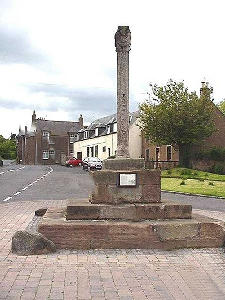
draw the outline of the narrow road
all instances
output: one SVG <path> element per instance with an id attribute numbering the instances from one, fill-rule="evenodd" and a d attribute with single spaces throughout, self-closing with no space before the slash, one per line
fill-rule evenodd
<path id="1" fill-rule="evenodd" d="M 61 200 L 73 198 L 81 199 L 82 198 L 87 198 L 93 188 L 93 182 L 87 171 L 83 171 L 81 167 L 69 168 L 55 165 L 53 166 L 22 166 L 16 165 L 9 168 L 1 168 L 0 173 L 0 202 L 8 202 L 24 200 L 32 201 L 39 200 Z"/>
<path id="2" fill-rule="evenodd" d="M 167 201 L 181 202 L 182 203 L 191 204 L 194 209 L 208 210 L 213 211 L 218 211 L 225 212 L 225 199 L 220 199 L 213 197 L 192 196 L 188 195 L 179 194 L 164 192 L 162 192 L 162 200 Z"/>

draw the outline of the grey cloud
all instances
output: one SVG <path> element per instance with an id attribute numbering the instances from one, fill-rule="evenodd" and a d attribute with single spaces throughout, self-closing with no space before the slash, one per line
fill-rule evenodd
<path id="1" fill-rule="evenodd" d="M 41 115 L 42 111 L 49 112 L 63 111 L 68 113 L 71 120 L 76 120 L 80 114 L 83 114 L 85 122 L 90 122 L 101 117 L 116 113 L 116 95 L 113 91 L 99 88 L 73 88 L 69 88 L 62 85 L 40 83 L 33 85 L 26 85 L 30 92 L 36 94 L 43 93 L 45 97 L 41 97 L 43 100 L 36 104 L 28 100 L 18 100 L 0 99 L 0 108 L 15 109 L 25 109 L 36 110 L 38 115 Z M 137 104 L 133 100 L 131 95 L 130 110 L 133 111 L 137 109 Z"/>
<path id="2" fill-rule="evenodd" d="M 0 63 L 4 64 L 17 63 L 33 64 L 37 65 L 46 63 L 47 61 L 46 57 L 40 52 L 33 48 L 30 43 L 28 38 L 25 33 L 18 31 L 13 31 L 4 27 L 0 29 Z"/>
<path id="3" fill-rule="evenodd" d="M 75 110 L 84 113 L 90 111 L 96 113 L 101 112 L 101 115 L 110 114 L 115 111 L 116 105 L 116 95 L 110 90 L 99 88 L 74 88 L 74 89 L 59 85 L 53 84 L 40 83 L 35 85 L 29 85 L 28 87 L 32 93 L 36 93 L 43 92 L 46 96 L 54 98 L 55 97 L 62 97 L 62 100 L 56 99 L 56 101 L 51 101 L 52 109 L 60 110 L 61 109 L 65 111 Z"/>

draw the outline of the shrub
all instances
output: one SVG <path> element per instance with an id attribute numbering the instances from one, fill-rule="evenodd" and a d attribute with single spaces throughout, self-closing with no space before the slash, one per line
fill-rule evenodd
<path id="1" fill-rule="evenodd" d="M 212 182 L 207 183 L 212 186 L 214 186 L 214 183 Z"/>
<path id="2" fill-rule="evenodd" d="M 167 174 L 170 175 L 172 174 L 172 171 L 171 170 L 167 170 Z"/>
<path id="3" fill-rule="evenodd" d="M 183 179 L 180 184 L 181 185 L 186 185 L 185 181 Z"/>
<path id="4" fill-rule="evenodd" d="M 219 175 L 225 174 L 225 168 L 224 164 L 220 163 L 218 163 L 214 165 L 208 170 L 211 172 L 217 174 L 221 174 Z"/>
<path id="5" fill-rule="evenodd" d="M 189 169 L 183 169 L 180 174 L 183 175 L 191 175 L 192 173 L 193 172 Z"/>
<path id="6" fill-rule="evenodd" d="M 215 147 L 214 148 L 207 150 L 202 150 L 197 153 L 195 153 L 194 158 L 198 160 L 209 160 L 220 161 L 224 161 L 225 159 L 225 148 Z"/>

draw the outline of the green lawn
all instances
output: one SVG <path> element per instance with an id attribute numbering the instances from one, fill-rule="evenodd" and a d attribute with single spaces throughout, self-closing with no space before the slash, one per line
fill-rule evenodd
<path id="1" fill-rule="evenodd" d="M 212 181 L 224 181 L 225 183 L 225 175 L 220 175 L 207 172 L 200 171 L 191 169 L 183 168 L 173 168 L 175 169 L 161 171 L 163 172 L 161 174 L 162 177 L 171 178 L 193 179 L 206 179 Z"/>
<path id="2" fill-rule="evenodd" d="M 180 168 L 176 168 L 169 171 L 168 170 L 162 171 L 161 187 L 163 191 L 164 190 L 187 193 L 207 195 L 212 196 L 216 196 L 225 197 L 225 175 L 221 175 L 204 172 L 195 170 Z"/>

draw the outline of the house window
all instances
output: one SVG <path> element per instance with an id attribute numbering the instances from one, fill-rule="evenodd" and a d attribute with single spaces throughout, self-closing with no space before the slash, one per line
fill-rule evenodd
<path id="1" fill-rule="evenodd" d="M 111 151 L 109 147 L 108 149 L 108 157 L 112 156 L 111 155 Z"/>
<path id="2" fill-rule="evenodd" d="M 113 132 L 117 132 L 117 123 L 114 123 L 113 126 Z"/>
<path id="3" fill-rule="evenodd" d="M 84 133 L 84 139 L 88 139 L 89 135 L 89 133 L 90 132 L 86 131 Z"/>
<path id="4" fill-rule="evenodd" d="M 107 127 L 107 134 L 109 134 L 113 132 L 114 128 L 114 124 L 109 124 Z"/>
<path id="5" fill-rule="evenodd" d="M 98 145 L 96 145 L 95 148 L 95 157 L 98 157 Z"/>
<path id="6" fill-rule="evenodd" d="M 160 147 L 156 147 L 156 161 L 159 161 L 160 159 Z"/>
<path id="7" fill-rule="evenodd" d="M 170 145 L 168 146 L 167 147 L 167 161 L 171 160 L 172 158 L 172 146 Z"/>
<path id="8" fill-rule="evenodd" d="M 42 158 L 46 160 L 47 159 L 49 158 L 49 154 L 48 150 L 43 150 L 42 154 Z"/>
<path id="9" fill-rule="evenodd" d="M 52 150 L 49 150 L 49 154 L 50 156 L 54 156 L 55 154 L 55 153 L 54 149 L 50 149 Z"/>
<path id="10" fill-rule="evenodd" d="M 146 161 L 149 161 L 150 155 L 150 150 L 148 149 L 146 149 L 146 156 L 145 154 Z"/>
<path id="11" fill-rule="evenodd" d="M 105 145 L 102 149 L 103 152 L 106 152 L 106 147 Z"/>
<path id="12" fill-rule="evenodd" d="M 110 133 L 114 132 L 113 131 L 113 124 L 110 124 Z"/>
<path id="13" fill-rule="evenodd" d="M 72 133 L 69 135 L 70 139 L 70 143 L 73 143 L 74 141 L 75 134 Z"/>
<path id="14" fill-rule="evenodd" d="M 90 150 L 88 146 L 87 149 L 87 157 L 89 157 Z"/>
<path id="15" fill-rule="evenodd" d="M 49 132 L 47 131 L 43 131 L 43 137 L 49 138 Z"/>
<path id="16" fill-rule="evenodd" d="M 99 134 L 99 128 L 95 128 L 95 136 L 98 136 Z"/>

